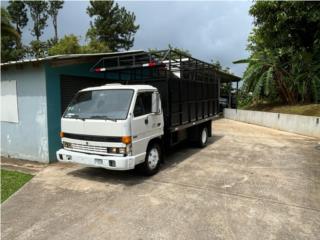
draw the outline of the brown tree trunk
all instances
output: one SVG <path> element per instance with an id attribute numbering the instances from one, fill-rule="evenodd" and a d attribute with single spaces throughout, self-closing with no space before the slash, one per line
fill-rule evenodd
<path id="1" fill-rule="evenodd" d="M 286 97 L 288 105 L 289 104 L 293 104 L 297 103 L 297 99 L 294 92 L 288 88 L 287 84 L 286 83 L 283 78 L 284 76 L 284 75 L 281 70 L 277 73 L 278 80 L 281 87 L 283 93 Z"/>
<path id="2" fill-rule="evenodd" d="M 55 43 L 59 42 L 58 41 L 58 37 L 57 26 L 57 17 L 56 14 L 53 18 L 53 23 L 55 35 L 54 38 Z"/>
<path id="3" fill-rule="evenodd" d="M 280 72 L 280 71 L 277 70 L 275 71 L 276 75 L 276 83 L 278 86 L 280 97 L 288 103 L 290 102 L 289 97 L 286 90 L 285 89 L 282 82 L 282 76 Z"/>

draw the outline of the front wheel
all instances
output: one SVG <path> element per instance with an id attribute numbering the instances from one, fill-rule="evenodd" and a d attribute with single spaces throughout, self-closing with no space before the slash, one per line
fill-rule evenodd
<path id="1" fill-rule="evenodd" d="M 150 176 L 155 174 L 159 171 L 162 154 L 161 148 L 159 144 L 155 143 L 153 143 L 149 145 L 146 155 L 145 160 L 142 164 L 138 165 L 139 170 L 145 175 Z"/>

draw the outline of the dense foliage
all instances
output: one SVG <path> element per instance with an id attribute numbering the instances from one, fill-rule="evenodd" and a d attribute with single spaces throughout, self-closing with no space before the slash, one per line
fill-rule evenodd
<path id="1" fill-rule="evenodd" d="M 249 59 L 237 61 L 236 63 L 249 63 L 243 77 L 244 83 L 242 89 L 243 96 L 251 94 L 249 98 L 254 101 L 264 99 L 271 101 L 277 101 L 290 104 L 310 102 L 319 102 L 320 98 L 320 11 L 319 4 L 315 2 L 289 2 L 285 1 L 281 2 L 273 1 L 268 2 L 260 1 L 254 3 L 250 10 L 250 14 L 254 17 L 254 28 L 249 38 L 248 50 L 252 53 Z"/>
<path id="2" fill-rule="evenodd" d="M 49 49 L 49 55 L 70 54 L 81 53 L 81 47 L 78 39 L 76 35 L 70 34 L 72 35 L 67 35 L 58 41 L 59 42 Z"/>
<path id="3" fill-rule="evenodd" d="M 1 62 L 5 62 L 19 60 L 28 57 L 35 57 L 40 58 L 50 55 L 65 54 L 88 53 L 97 53 L 115 51 L 132 48 L 134 41 L 134 35 L 140 26 L 135 24 L 135 15 L 112 1 L 91 1 L 87 11 L 88 15 L 92 18 L 86 37 L 86 45 L 81 45 L 79 41 L 80 37 L 72 34 L 65 36 L 59 40 L 58 35 L 58 19 L 59 11 L 63 8 L 64 0 L 54 0 L 20 1 L 10 0 L 6 9 L 1 7 Z M 27 46 L 22 45 L 21 38 L 24 29 L 30 19 L 32 22 L 31 34 L 35 37 Z M 46 40 L 41 39 L 45 30 L 48 25 L 47 22 L 50 17 L 54 31 L 53 37 Z"/>
<path id="4" fill-rule="evenodd" d="M 16 31 L 21 35 L 22 33 L 22 29 L 27 25 L 28 21 L 26 4 L 22 1 L 14 1 L 10 0 L 9 3 L 11 4 L 9 4 L 7 9 L 11 19 L 12 23 L 15 24 Z"/>
<path id="5" fill-rule="evenodd" d="M 43 0 L 39 1 L 16 1 L 10 0 L 8 4 L 7 9 L 2 8 L 1 12 L 1 16 L 8 25 L 1 27 L 1 62 L 13 61 L 22 59 L 28 56 L 35 57 L 42 57 L 46 55 L 47 51 L 47 46 L 46 42 L 42 42 L 40 38 L 44 30 L 47 25 L 46 22 L 48 18 L 47 10 L 48 2 Z M 24 46 L 21 41 L 23 30 L 29 21 L 28 16 L 28 11 L 33 22 L 33 26 L 31 30 L 31 34 L 37 38 L 30 42 L 29 46 Z M 11 26 L 12 30 L 8 31 L 6 26 Z"/>
<path id="6" fill-rule="evenodd" d="M 135 24 L 135 14 L 126 10 L 124 7 L 119 7 L 118 3 L 114 3 L 114 1 L 90 1 L 90 5 L 87 9 L 88 15 L 94 19 L 90 24 L 91 26 L 87 33 L 87 37 L 92 41 L 96 41 L 101 42 L 108 46 L 110 50 L 115 51 L 121 49 L 125 49 L 127 50 L 133 46 L 134 39 L 134 35 L 140 26 Z"/>
<path id="7" fill-rule="evenodd" d="M 1 61 L 14 61 L 14 60 L 22 58 L 24 54 L 24 50 L 18 47 L 20 42 L 21 37 L 20 35 L 15 28 L 11 23 L 11 19 L 9 14 L 7 10 L 3 8 L 1 8 Z"/>
<path id="8" fill-rule="evenodd" d="M 79 37 L 73 34 L 69 34 L 71 35 L 66 35 L 62 38 L 56 43 L 55 43 L 50 47 L 48 51 L 48 55 L 52 55 L 69 54 L 92 53 L 96 53 L 107 52 L 111 51 L 109 49 L 104 43 L 96 41 L 90 41 L 89 44 L 82 46 L 81 45 L 79 41 Z"/>

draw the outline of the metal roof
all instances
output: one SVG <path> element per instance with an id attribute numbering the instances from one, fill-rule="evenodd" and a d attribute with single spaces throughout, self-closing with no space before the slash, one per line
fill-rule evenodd
<path id="1" fill-rule="evenodd" d="M 79 58 L 88 57 L 110 56 L 115 55 L 123 55 L 133 53 L 145 52 L 142 50 L 130 50 L 132 51 L 115 52 L 103 53 L 83 54 L 70 54 L 58 55 L 50 56 L 42 58 L 27 59 L 23 60 L 13 61 L 2 63 L 1 62 L 1 66 L 7 66 L 19 64 L 29 63 L 44 62 L 54 60 L 62 60 Z"/>
<path id="2" fill-rule="evenodd" d="M 239 77 L 230 73 L 225 72 L 221 70 L 218 70 L 219 74 L 220 72 L 221 78 L 220 82 L 222 83 L 237 82 L 241 81 L 241 77 Z"/>

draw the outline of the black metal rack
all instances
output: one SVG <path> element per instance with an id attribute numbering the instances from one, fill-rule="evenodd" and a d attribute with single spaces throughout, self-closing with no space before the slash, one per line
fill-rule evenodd
<path id="1" fill-rule="evenodd" d="M 89 70 L 98 73 L 104 73 L 104 78 L 108 79 L 108 73 L 118 77 L 113 77 L 109 82 L 121 82 L 125 84 L 148 84 L 154 86 L 159 90 L 161 97 L 164 111 L 165 125 L 165 130 L 172 132 L 212 119 L 218 112 L 219 92 L 219 83 L 221 78 L 230 77 L 236 78 L 235 76 L 218 71 L 215 66 L 174 50 L 168 50 L 134 53 L 122 56 L 103 57 Z"/>

